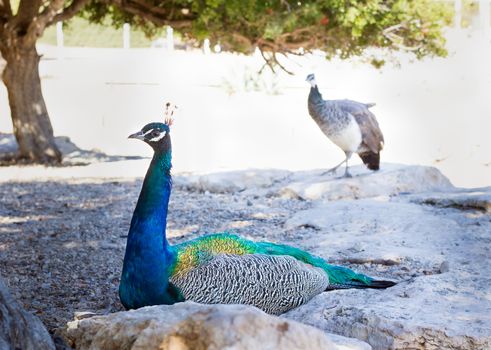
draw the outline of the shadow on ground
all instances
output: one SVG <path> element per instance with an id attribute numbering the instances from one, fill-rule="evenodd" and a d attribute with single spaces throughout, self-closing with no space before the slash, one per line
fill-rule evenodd
<path id="1" fill-rule="evenodd" d="M 63 136 L 59 136 L 54 139 L 63 156 L 62 166 L 75 166 L 88 165 L 93 163 L 122 161 L 127 160 L 134 160 L 143 159 L 146 157 L 135 156 L 108 155 L 96 149 L 88 150 L 81 149 L 72 142 L 69 137 Z M 14 155 L 18 149 L 18 145 L 13 134 L 4 133 L 0 133 L 0 154 L 9 155 Z M 12 165 L 9 161 L 4 165 Z"/>

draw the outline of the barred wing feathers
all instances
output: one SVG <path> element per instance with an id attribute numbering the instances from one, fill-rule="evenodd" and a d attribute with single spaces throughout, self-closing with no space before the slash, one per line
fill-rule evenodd
<path id="1" fill-rule="evenodd" d="M 329 284 L 329 279 L 323 270 L 302 262 L 291 256 L 277 256 L 262 254 L 253 254 L 239 255 L 219 254 L 193 268 L 186 271 L 176 271 L 169 281 L 180 290 L 185 299 L 203 303 L 210 303 L 245 304 L 255 306 L 270 314 L 280 314 L 305 303 L 314 296 L 326 290 Z"/>

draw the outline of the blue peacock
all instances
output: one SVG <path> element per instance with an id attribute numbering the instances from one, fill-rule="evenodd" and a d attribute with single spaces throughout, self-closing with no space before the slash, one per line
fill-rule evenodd
<path id="1" fill-rule="evenodd" d="M 256 242 L 226 233 L 208 235 L 176 245 L 170 245 L 166 238 L 166 228 L 169 198 L 172 189 L 170 119 L 162 123 L 156 122 L 145 125 L 141 130 L 128 137 L 144 141 L 153 148 L 154 154 L 143 182 L 142 188 L 130 225 L 119 291 L 120 299 L 125 308 L 130 309 L 159 304 L 171 304 L 187 300 L 203 303 L 245 304 L 255 306 L 271 314 L 280 314 L 305 303 L 317 294 L 334 289 L 357 288 L 385 288 L 393 286 L 394 282 L 374 279 L 344 267 L 331 265 L 321 258 L 290 246 L 266 242 Z"/>

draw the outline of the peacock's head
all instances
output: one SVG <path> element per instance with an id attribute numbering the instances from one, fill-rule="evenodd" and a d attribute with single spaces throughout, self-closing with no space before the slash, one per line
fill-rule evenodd
<path id="1" fill-rule="evenodd" d="M 170 103 L 166 103 L 165 119 L 164 123 L 158 122 L 153 122 L 146 125 L 139 131 L 135 133 L 128 136 L 128 138 L 132 138 L 141 140 L 145 142 L 151 146 L 155 151 L 165 151 L 171 149 L 170 132 L 170 127 L 173 121 L 172 117 L 176 106 L 171 107 Z"/>
<path id="2" fill-rule="evenodd" d="M 315 78 L 315 75 L 313 74 L 309 74 L 308 76 L 307 74 L 306 80 L 312 87 L 316 87 L 317 85 Z"/>

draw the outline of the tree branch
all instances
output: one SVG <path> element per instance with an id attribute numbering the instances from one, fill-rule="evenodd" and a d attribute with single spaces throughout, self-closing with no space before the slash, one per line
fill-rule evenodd
<path id="1" fill-rule="evenodd" d="M 63 7 L 64 3 L 65 0 L 51 0 L 48 5 L 41 13 L 38 17 L 37 19 L 42 25 L 47 26 L 47 25 L 60 11 Z"/>
<path id="2" fill-rule="evenodd" d="M 270 68 L 273 73 L 275 73 L 274 66 L 273 62 L 272 64 L 272 59 L 267 57 L 265 53 L 261 47 L 259 47 L 259 50 L 261 55 L 265 62 L 265 63 L 259 71 L 258 73 L 260 74 L 264 69 L 267 65 Z"/>
<path id="3" fill-rule="evenodd" d="M 232 33 L 232 35 L 233 39 L 245 45 L 245 46 L 252 47 L 252 41 L 243 35 L 242 35 L 238 33 Z"/>
<path id="4" fill-rule="evenodd" d="M 160 26 L 165 25 L 170 25 L 176 29 L 180 29 L 190 27 L 196 16 L 190 12 L 190 13 L 182 18 L 174 18 L 173 12 L 171 13 L 165 9 L 151 5 L 144 1 L 140 0 L 104 0 L 109 4 L 113 4 L 117 6 L 122 10 L 134 15 L 136 15 L 148 21 Z"/>
<path id="5" fill-rule="evenodd" d="M 72 18 L 74 16 L 87 4 L 89 0 L 73 0 L 71 4 L 69 6 L 65 7 L 61 13 L 57 13 L 52 19 L 48 21 L 47 26 L 48 26 L 60 21 L 65 21 Z"/>
<path id="6" fill-rule="evenodd" d="M 147 1 L 143 0 L 123 0 L 123 4 L 130 4 L 132 3 L 137 5 L 145 10 L 150 12 L 154 15 L 160 15 L 163 17 L 169 18 L 169 12 L 168 10 L 154 5 L 150 5 Z"/>
<path id="7" fill-rule="evenodd" d="M 41 37 L 46 27 L 53 17 L 63 8 L 64 0 L 51 0 L 45 9 L 41 13 L 36 16 L 32 18 L 26 30 L 25 41 L 25 46 L 30 46 L 34 45 L 39 37 Z M 28 1 L 24 0 L 22 1 Z"/>
<path id="8" fill-rule="evenodd" d="M 401 29 L 407 29 L 407 24 L 405 23 L 401 23 L 389 27 L 383 30 L 382 33 L 384 36 L 386 38 L 397 48 L 401 50 L 410 51 L 415 51 L 419 50 L 422 46 L 422 44 L 414 46 L 408 46 L 404 45 L 404 38 L 395 33 L 396 32 Z"/>
<path id="9" fill-rule="evenodd" d="M 284 71 L 288 74 L 290 75 L 294 75 L 294 73 L 290 71 L 279 62 L 276 55 L 276 52 L 273 52 L 272 56 L 275 64 L 276 64 Z"/>
<path id="10" fill-rule="evenodd" d="M 29 25 L 32 20 L 37 16 L 40 9 L 42 5 L 42 0 L 21 0 L 19 4 L 18 10 L 13 22 L 13 26 L 18 27 L 25 27 L 19 29 L 26 29 Z"/>
<path id="11" fill-rule="evenodd" d="M 13 15 L 10 3 L 10 0 L 0 0 L 0 17 L 5 18 L 5 19 L 10 17 Z"/>

